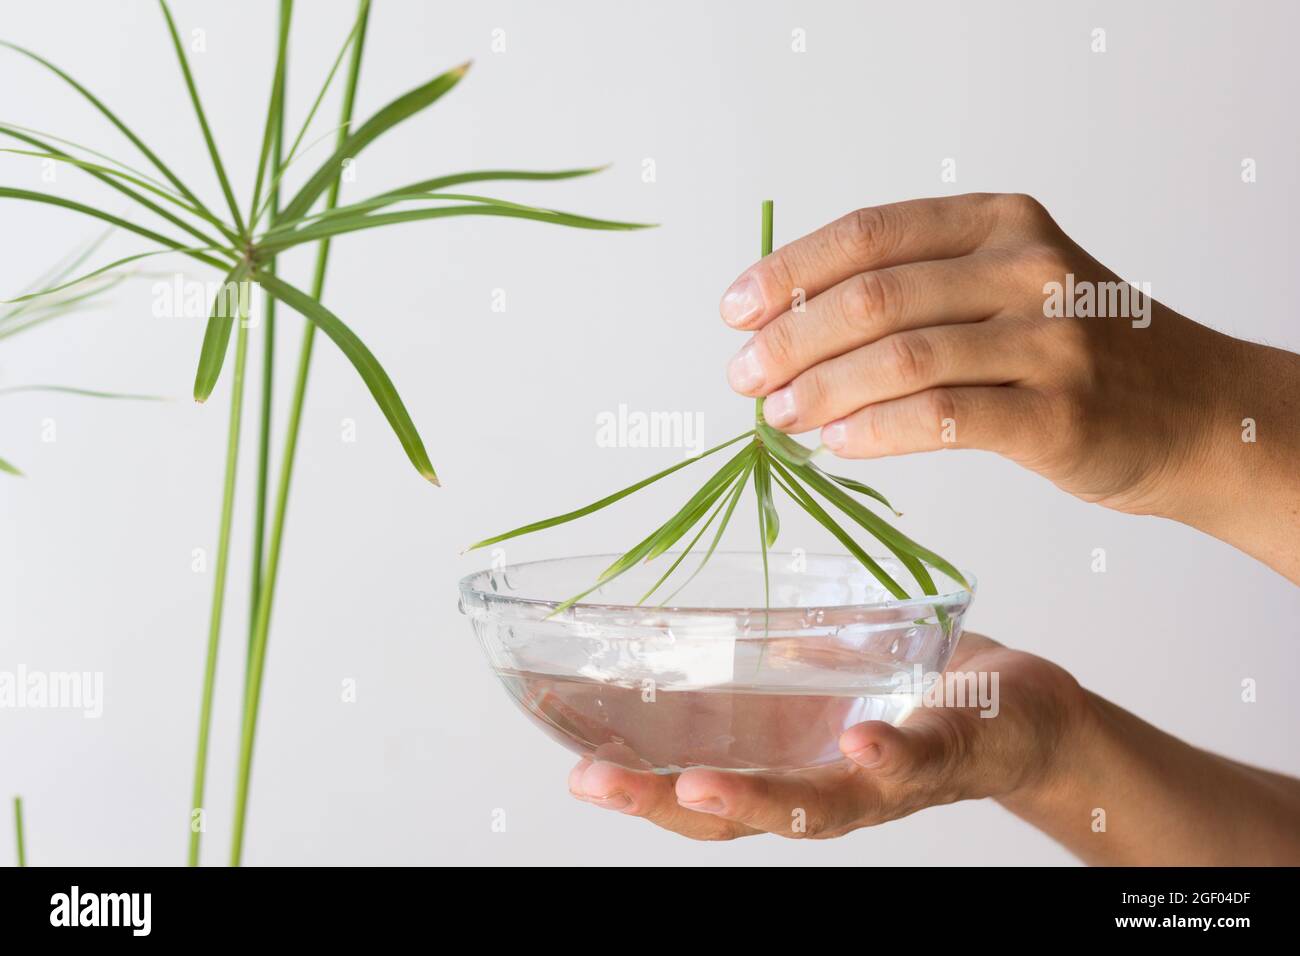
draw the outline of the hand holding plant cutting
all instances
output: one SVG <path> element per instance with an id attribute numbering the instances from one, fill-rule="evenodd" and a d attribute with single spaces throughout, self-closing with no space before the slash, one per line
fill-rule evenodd
<path id="1" fill-rule="evenodd" d="M 792 434 L 820 428 L 823 445 L 844 458 L 863 458 L 949 448 L 992 450 L 1038 472 L 1071 494 L 1125 512 L 1166 516 L 1198 528 L 1250 553 L 1300 584 L 1300 510 L 1260 508 L 1234 491 L 1245 481 L 1275 500 L 1300 502 L 1300 429 L 1290 397 L 1300 393 L 1300 356 L 1240 340 L 1207 328 L 1134 291 L 1067 237 L 1038 202 L 1022 195 L 970 195 L 862 208 L 775 252 L 743 272 L 722 298 L 721 315 L 733 327 L 755 333 L 728 366 L 728 380 L 742 395 L 763 396 L 767 424 Z M 1267 443 L 1242 440 L 1254 424 L 1269 433 Z"/>
<path id="2" fill-rule="evenodd" d="M 721 312 L 731 326 L 757 332 L 728 368 L 732 385 L 743 394 L 763 396 L 767 424 L 793 433 L 821 427 L 823 443 L 845 457 L 869 457 L 956 446 L 993 450 L 1034 469 L 1080 497 L 1126 511 L 1165 514 L 1217 534 L 1300 582 L 1296 537 L 1300 436 L 1286 403 L 1300 385 L 1297 356 L 1216 334 L 1147 299 L 1137 316 L 1049 318 L 1043 309 L 1052 287 L 1095 290 L 1118 280 L 1068 240 L 1037 205 L 1023 197 L 968 196 L 862 210 L 768 256 L 742 274 L 723 297 Z M 1226 760 L 1178 741 L 1088 691 L 1056 665 L 967 633 L 949 665 L 950 671 L 998 673 L 1003 691 L 996 720 L 968 707 L 921 708 L 898 728 L 877 720 L 856 725 L 839 737 L 845 762 L 796 774 L 744 775 L 692 768 L 676 777 L 653 776 L 604 759 L 582 760 L 570 774 L 569 789 L 577 799 L 637 816 L 696 839 L 727 839 L 764 832 L 793 837 L 832 837 L 956 800 L 994 798 L 1089 862 L 1112 864 L 1295 864 L 1300 858 L 1300 780 Z M 1236 422 L 1253 411 L 1277 431 L 1268 451 L 1241 441 Z M 1233 492 L 1246 474 L 1271 508 L 1257 509 Z M 1100 840 L 1091 824 L 1097 807 L 1108 810 L 1112 835 Z M 808 295 L 806 310 L 788 307 Z"/>

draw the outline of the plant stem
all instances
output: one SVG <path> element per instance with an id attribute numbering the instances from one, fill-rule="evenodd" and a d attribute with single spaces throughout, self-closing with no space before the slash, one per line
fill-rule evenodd
<path id="1" fill-rule="evenodd" d="M 248 320 L 247 297 L 242 293 L 235 293 L 239 301 L 235 367 L 233 373 L 218 551 L 216 564 L 204 680 L 191 812 L 188 866 L 198 866 L 201 835 L 192 814 L 202 811 L 218 649 L 222 620 L 235 492 L 248 340 Z"/>
<path id="2" fill-rule="evenodd" d="M 771 254 L 773 246 L 773 225 L 774 203 L 771 199 L 762 201 L 761 212 L 761 258 Z M 755 401 L 756 422 L 763 423 L 763 398 L 759 397 Z"/>
<path id="3" fill-rule="evenodd" d="M 262 580 L 269 474 L 270 438 L 272 419 L 277 301 L 267 295 L 264 300 L 264 340 L 263 344 L 257 478 L 250 593 L 248 650 L 245 671 L 246 682 L 251 656 Z M 283 157 L 283 142 L 286 76 L 287 72 L 287 36 L 292 10 L 292 0 L 281 0 L 279 30 L 280 61 L 276 78 L 278 88 L 273 94 L 273 107 L 277 102 L 279 107 L 272 119 L 272 143 L 269 174 L 271 184 L 269 196 L 270 226 L 274 226 L 279 207 L 279 183 Z M 264 264 L 263 270 L 274 274 L 275 263 L 273 258 Z M 256 198 L 250 214 L 250 222 L 257 223 Z"/>
<path id="4" fill-rule="evenodd" d="M 231 856 L 231 866 L 241 865 L 251 773 L 252 758 L 260 701 L 271 613 L 279 566 L 288 500 L 314 343 L 315 325 L 307 321 L 303 334 L 279 480 L 264 575 L 260 590 L 250 649 L 241 735 Z M 353 47 L 344 95 L 338 141 L 340 146 L 346 139 L 351 123 L 370 6 L 369 0 L 360 0 L 358 17 L 359 25 Z M 319 243 L 312 293 L 317 301 L 322 297 L 330 243 L 325 239 Z M 326 209 L 336 208 L 341 183 L 337 175 L 330 186 Z"/>
<path id="5" fill-rule="evenodd" d="M 26 867 L 26 861 L 22 801 L 21 797 L 15 796 L 13 800 L 16 840 L 17 867 Z"/>
<path id="6" fill-rule="evenodd" d="M 759 489 L 760 473 L 767 466 L 766 459 L 758 461 L 754 469 L 755 495 L 758 505 L 758 521 L 764 580 L 764 635 L 768 634 L 770 615 L 770 575 L 767 536 L 767 527 L 763 496 Z M 774 201 L 769 199 L 762 202 L 761 211 L 761 257 L 765 257 L 772 253 Z M 763 408 L 764 400 L 762 396 L 755 401 L 756 426 L 764 422 Z M 761 669 L 768 642 L 763 641 L 756 667 Z M 755 440 L 760 446 L 760 455 L 766 455 L 767 451 L 762 446 L 762 440 L 756 431 Z"/>

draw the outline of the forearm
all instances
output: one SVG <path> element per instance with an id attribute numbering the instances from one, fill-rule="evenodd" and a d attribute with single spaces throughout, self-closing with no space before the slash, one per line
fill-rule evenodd
<path id="1" fill-rule="evenodd" d="M 1300 355 L 1261 345 L 1213 335 L 1232 344 L 1207 354 L 1206 361 L 1222 365 L 1205 375 L 1215 394 L 1207 397 L 1208 413 L 1204 440 L 1177 480 L 1179 492 L 1166 516 L 1197 528 L 1257 558 L 1292 581 L 1300 585 Z"/>
<path id="2" fill-rule="evenodd" d="M 1300 865 L 1300 780 L 1235 763 L 1177 740 L 1091 692 L 1078 724 L 1061 742 L 1058 765 L 1036 788 L 1000 799 L 1009 810 L 1057 840 L 1087 863 L 1107 865 Z"/>

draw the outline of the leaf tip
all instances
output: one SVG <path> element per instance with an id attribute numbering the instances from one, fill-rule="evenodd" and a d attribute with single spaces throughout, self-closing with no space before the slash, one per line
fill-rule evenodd
<path id="1" fill-rule="evenodd" d="M 464 77 L 469 71 L 474 61 L 470 59 L 449 71 L 453 78 L 458 80 Z"/>

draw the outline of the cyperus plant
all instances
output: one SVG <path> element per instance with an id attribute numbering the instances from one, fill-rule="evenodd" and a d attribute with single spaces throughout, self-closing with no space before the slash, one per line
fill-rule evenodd
<path id="1" fill-rule="evenodd" d="M 754 428 L 710 449 L 584 507 L 478 541 L 469 551 L 572 521 L 602 509 L 702 459 L 743 442 L 739 450 L 699 488 L 680 510 L 606 568 L 590 588 L 563 601 L 552 614 L 559 613 L 640 563 L 661 557 L 695 529 L 694 535 L 638 603 L 644 603 L 661 590 L 716 521 L 718 526 L 696 569 L 659 603 L 666 604 L 705 566 L 715 550 L 747 485 L 752 484 L 755 494 L 765 593 L 769 602 L 768 552 L 777 541 L 780 523 L 773 492 L 774 484 L 826 529 L 848 550 L 894 598 L 905 600 L 912 596 L 881 564 L 873 559 L 814 496 L 814 492 L 883 544 L 910 573 L 924 596 L 938 593 L 927 564 L 969 587 L 961 573 L 947 560 L 898 531 L 849 492 L 869 498 L 898 514 L 883 495 L 859 481 L 825 472 L 813 461 L 814 451 L 765 423 L 762 398 L 756 401 Z M 761 255 L 772 252 L 773 203 L 763 202 Z M 935 606 L 941 621 L 946 619 L 942 608 Z"/>
<path id="2" fill-rule="evenodd" d="M 603 220 L 451 190 L 463 184 L 486 181 L 569 179 L 598 171 L 595 167 L 546 172 L 497 169 L 437 175 L 342 206 L 338 205 L 342 167 L 389 131 L 421 113 L 457 86 L 469 68 L 468 62 L 436 76 L 388 103 L 363 122 L 353 123 L 353 111 L 370 11 L 370 0 L 361 0 L 354 22 L 289 148 L 285 151 L 286 77 L 292 0 L 280 0 L 277 54 L 249 203 L 241 208 L 221 154 L 218 136 L 209 125 L 181 38 L 166 0 L 158 0 L 186 90 L 225 206 L 213 209 L 98 97 L 59 67 L 27 49 L 0 41 L 59 77 L 89 103 L 131 143 L 158 175 L 145 172 L 71 141 L 9 123 L 0 123 L 0 133 L 29 147 L 11 151 L 77 167 L 161 220 L 157 228 L 51 193 L 0 186 L 0 197 L 46 204 L 93 217 L 148 241 L 153 247 L 36 292 L 49 295 L 148 256 L 180 254 L 225 276 L 207 322 L 194 383 L 194 397 L 202 403 L 214 390 L 235 337 L 226 456 L 190 820 L 189 863 L 197 864 L 203 823 L 206 766 L 218 650 L 226 588 L 249 342 L 249 283 L 266 293 L 250 610 L 231 860 L 241 862 L 253 752 L 272 608 L 293 471 L 316 330 L 324 331 L 357 370 L 418 473 L 436 485 L 438 479 L 417 429 L 383 366 L 355 333 L 322 302 L 330 240 L 335 236 L 408 222 L 463 216 L 507 217 L 586 229 L 619 230 L 641 228 L 640 224 Z M 300 349 L 273 507 L 270 500 L 269 449 L 277 302 L 307 318 Z M 285 171 L 305 157 L 304 139 L 345 57 L 349 59 L 333 152 L 281 203 Z M 317 247 L 310 293 L 285 280 L 275 264 L 280 252 L 309 243 Z"/>

